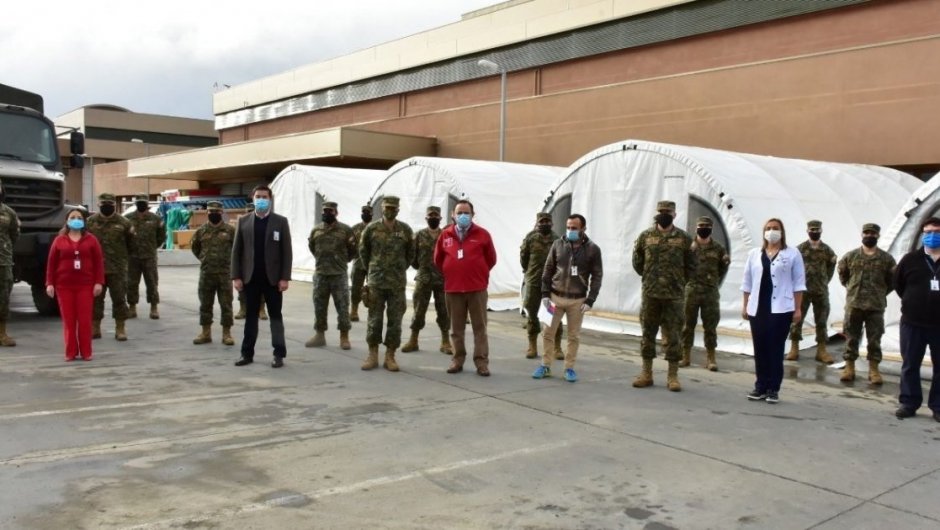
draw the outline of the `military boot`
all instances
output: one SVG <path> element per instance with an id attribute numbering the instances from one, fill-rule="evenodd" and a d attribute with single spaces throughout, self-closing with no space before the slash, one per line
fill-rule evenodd
<path id="1" fill-rule="evenodd" d="M 879 361 L 869 360 L 869 372 L 868 379 L 871 384 L 875 385 L 879 385 L 883 384 L 883 379 L 880 373 L 879 368 Z"/>
<path id="2" fill-rule="evenodd" d="M 415 330 L 412 330 L 411 335 L 407 343 L 401 347 L 401 352 L 411 352 L 419 350 L 418 340 L 419 332 Z"/>
<path id="3" fill-rule="evenodd" d="M 158 304 L 156 303 L 151 303 L 151 306 L 149 316 L 150 319 L 159 319 L 160 317 L 158 309 Z"/>
<path id="4" fill-rule="evenodd" d="M 268 316 L 266 310 L 265 305 L 261 305 L 259 312 L 259 316 L 260 320 L 268 320 Z"/>
<path id="5" fill-rule="evenodd" d="M 716 353 L 714 349 L 706 349 L 706 364 L 705 368 L 711 371 L 718 371 L 718 368 L 716 360 Z"/>
<path id="6" fill-rule="evenodd" d="M 844 368 L 840 377 L 840 381 L 845 382 L 849 382 L 854 381 L 855 377 L 855 360 L 847 360 Z"/>
<path id="7" fill-rule="evenodd" d="M 239 319 L 239 320 L 247 318 L 246 317 L 246 307 L 244 302 L 240 301 L 239 302 L 239 308 L 238 312 L 234 315 L 234 319 Z"/>
<path id="8" fill-rule="evenodd" d="M 442 353 L 449 355 L 453 355 L 453 350 L 452 346 L 450 342 L 449 332 L 441 330 L 441 344 L 439 350 Z"/>
<path id="9" fill-rule="evenodd" d="M 669 361 L 668 365 L 667 380 L 667 386 L 668 390 L 675 392 L 681 391 L 681 386 L 678 379 L 678 371 L 679 365 L 678 361 Z"/>
<path id="10" fill-rule="evenodd" d="M 98 339 L 102 337 L 101 330 L 101 320 L 93 320 L 92 335 L 92 339 Z"/>
<path id="11" fill-rule="evenodd" d="M 201 344 L 212 343 L 211 330 L 211 325 L 202 325 L 202 329 L 200 333 L 193 339 L 193 344 L 199 345 Z"/>
<path id="12" fill-rule="evenodd" d="M 387 348 L 385 355 L 385 359 L 383 365 L 384 368 L 391 372 L 399 372 L 399 367 L 396 362 L 395 357 L 395 348 Z"/>
<path id="13" fill-rule="evenodd" d="M 372 370 L 378 366 L 378 345 L 368 345 L 368 354 L 367 358 L 361 366 L 361 370 Z"/>
<path id="14" fill-rule="evenodd" d="M 125 320 L 116 320 L 115 339 L 118 341 L 126 341 L 128 338 L 126 334 L 125 327 Z"/>
<path id="15" fill-rule="evenodd" d="M 817 352 L 815 358 L 816 361 L 829 365 L 833 364 L 834 360 L 827 351 L 826 344 L 824 343 L 817 343 Z"/>
<path id="16" fill-rule="evenodd" d="M 13 338 L 7 335 L 6 330 L 6 321 L 0 321 L 0 345 L 7 347 L 11 347 L 16 346 L 16 342 Z"/>
<path id="17" fill-rule="evenodd" d="M 349 331 L 348 330 L 344 331 L 340 331 L 340 348 L 343 350 L 350 350 L 351 346 L 349 338 Z"/>
<path id="18" fill-rule="evenodd" d="M 360 319 L 358 313 L 358 303 L 354 303 L 356 304 L 352 304 L 352 306 L 350 310 L 349 319 L 352 322 L 358 322 Z"/>
<path id="19" fill-rule="evenodd" d="M 309 348 L 318 347 L 322 347 L 326 346 L 325 335 L 324 331 L 316 331 L 313 337 L 312 337 L 305 343 L 305 347 Z"/>
<path id="20" fill-rule="evenodd" d="M 682 356 L 678 364 L 679 367 L 689 367 L 691 363 L 691 354 L 690 349 L 683 348 Z"/>
<path id="21" fill-rule="evenodd" d="M 137 318 L 137 304 L 129 304 L 128 307 L 128 319 L 133 319 Z"/>
<path id="22" fill-rule="evenodd" d="M 652 369 L 653 359 L 644 358 L 641 373 L 636 377 L 632 383 L 634 387 L 639 388 L 648 387 L 653 385 Z"/>
<path id="23" fill-rule="evenodd" d="M 537 341 L 538 335 L 528 335 L 528 346 L 525 357 L 528 359 L 533 359 L 538 356 L 537 345 Z"/>
<path id="24" fill-rule="evenodd" d="M 230 346 L 236 344 L 231 334 L 231 326 L 223 326 L 222 331 L 222 344 Z"/>
<path id="25" fill-rule="evenodd" d="M 799 359 L 799 342 L 801 341 L 795 340 L 791 340 L 791 347 L 785 358 L 786 361 L 795 361 Z"/>

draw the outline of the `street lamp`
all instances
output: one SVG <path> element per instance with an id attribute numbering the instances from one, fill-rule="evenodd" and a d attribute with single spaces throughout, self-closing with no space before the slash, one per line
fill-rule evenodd
<path id="1" fill-rule="evenodd" d="M 148 159 L 150 156 L 150 144 L 139 138 L 131 138 L 130 142 L 144 145 L 145 150 L 145 154 Z M 147 176 L 146 181 L 147 195 L 149 201 L 150 191 L 150 178 Z"/>
<path id="2" fill-rule="evenodd" d="M 505 153 L 505 137 L 506 121 L 507 73 L 506 69 L 497 63 L 486 59 L 481 59 L 477 62 L 478 66 L 494 71 L 499 72 L 501 77 L 500 92 L 500 113 L 499 136 L 499 161 L 504 161 Z"/>

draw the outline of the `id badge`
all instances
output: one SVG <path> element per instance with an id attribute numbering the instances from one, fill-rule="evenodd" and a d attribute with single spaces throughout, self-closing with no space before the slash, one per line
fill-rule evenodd
<path id="1" fill-rule="evenodd" d="M 279 231 L 273 231 L 273 240 L 276 241 L 280 241 L 280 235 Z"/>
<path id="2" fill-rule="evenodd" d="M 572 265 L 570 268 L 571 272 L 571 276 L 578 276 L 578 266 L 576 265 Z"/>
<path id="3" fill-rule="evenodd" d="M 931 280 L 930 281 L 930 290 L 933 291 L 940 291 L 940 283 L 937 279 L 933 279 Z"/>
<path id="4" fill-rule="evenodd" d="M 75 270 L 81 270 L 81 262 L 79 259 L 75 259 L 73 262 L 74 266 L 73 264 Z"/>
<path id="5" fill-rule="evenodd" d="M 464 256 L 463 249 L 458 249 L 457 252 L 457 258 L 458 260 L 463 259 Z"/>

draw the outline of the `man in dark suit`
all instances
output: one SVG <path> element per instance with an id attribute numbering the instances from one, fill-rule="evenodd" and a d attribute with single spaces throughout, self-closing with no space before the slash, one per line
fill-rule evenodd
<path id="1" fill-rule="evenodd" d="M 234 363 L 237 367 L 253 363 L 255 343 L 257 339 L 259 312 L 262 296 L 266 304 L 270 322 L 274 360 L 271 367 L 278 368 L 283 367 L 283 359 L 286 355 L 285 334 L 282 313 L 282 293 L 288 289 L 291 274 L 292 260 L 291 238 L 288 219 L 273 212 L 273 194 L 267 185 L 260 185 L 253 190 L 252 194 L 255 211 L 239 218 L 231 257 L 231 276 L 236 290 L 245 292 L 247 309 L 240 359 Z"/>

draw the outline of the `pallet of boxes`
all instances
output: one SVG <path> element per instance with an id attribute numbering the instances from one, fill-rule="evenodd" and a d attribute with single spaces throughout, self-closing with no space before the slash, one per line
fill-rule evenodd
<path id="1" fill-rule="evenodd" d="M 208 213 L 206 209 L 191 210 L 188 226 L 187 230 L 178 230 L 174 232 L 174 241 L 176 248 L 183 249 L 190 249 L 192 239 L 197 229 L 204 224 L 208 222 Z M 223 210 L 223 222 L 227 222 L 233 226 L 236 226 L 238 217 L 250 211 L 245 208 L 231 208 Z"/>

